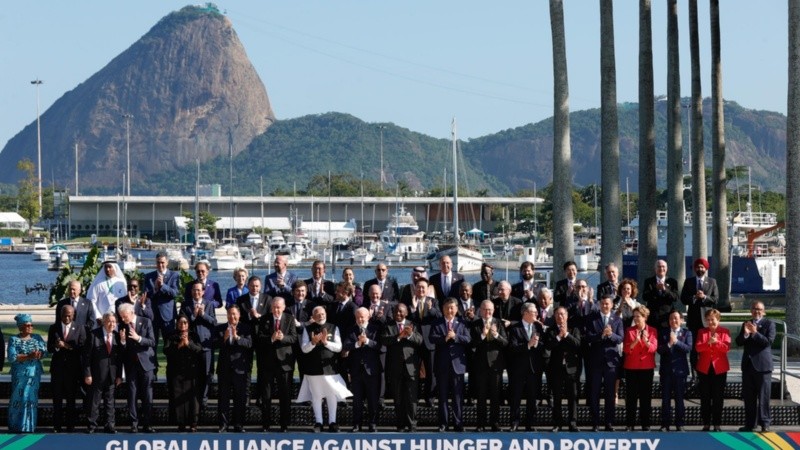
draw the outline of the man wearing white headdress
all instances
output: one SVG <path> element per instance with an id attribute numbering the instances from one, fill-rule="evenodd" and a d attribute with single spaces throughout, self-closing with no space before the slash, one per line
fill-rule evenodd
<path id="1" fill-rule="evenodd" d="M 103 262 L 103 268 L 97 275 L 90 286 L 87 292 L 87 299 L 91 301 L 95 310 L 95 316 L 100 319 L 104 314 L 109 312 L 116 313 L 115 308 L 115 303 L 117 299 L 127 295 L 127 283 L 122 272 L 117 264 L 112 262 Z"/>

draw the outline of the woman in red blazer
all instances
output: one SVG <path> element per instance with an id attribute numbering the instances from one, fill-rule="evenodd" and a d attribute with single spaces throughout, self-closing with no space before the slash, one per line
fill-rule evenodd
<path id="1" fill-rule="evenodd" d="M 701 398 L 701 416 L 703 424 L 703 431 L 709 431 L 712 423 L 714 431 L 720 431 L 721 420 L 723 405 L 723 397 L 727 374 L 729 370 L 728 352 L 730 348 L 731 339 L 729 330 L 719 326 L 720 314 L 717 309 L 711 309 L 704 313 L 708 327 L 699 329 L 695 347 L 698 354 L 698 359 L 696 367 L 699 377 L 699 383 Z"/>
<path id="2" fill-rule="evenodd" d="M 623 344 L 625 376 L 627 389 L 626 404 L 626 422 L 628 431 L 633 431 L 636 423 L 636 413 L 637 401 L 639 405 L 642 430 L 646 431 L 650 430 L 651 402 L 651 390 L 653 382 L 655 363 L 655 356 L 658 344 L 657 340 L 658 336 L 655 328 L 646 324 L 650 311 L 644 306 L 640 305 L 633 309 L 633 325 L 626 330 Z"/>

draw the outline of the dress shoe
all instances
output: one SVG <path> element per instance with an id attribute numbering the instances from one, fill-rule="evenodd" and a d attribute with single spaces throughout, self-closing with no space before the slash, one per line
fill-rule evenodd
<path id="1" fill-rule="evenodd" d="M 668 432 L 670 431 L 670 427 L 668 426 L 663 426 L 658 430 L 661 432 Z"/>
<path id="2" fill-rule="evenodd" d="M 714 426 L 713 429 L 714 432 L 721 432 L 721 427 L 719 426 Z"/>
<path id="3" fill-rule="evenodd" d="M 52 432 L 57 434 L 58 433 L 62 433 L 62 429 L 59 427 L 55 428 L 54 428 Z"/>
<path id="4" fill-rule="evenodd" d="M 418 430 L 416 425 L 413 425 L 409 427 L 408 426 L 407 430 L 412 433 L 416 433 Z"/>
<path id="5" fill-rule="evenodd" d="M 761 426 L 761 432 L 769 432 L 771 431 L 769 426 Z"/>
<path id="6" fill-rule="evenodd" d="M 322 432 L 322 429 L 323 427 L 321 423 L 315 423 L 313 427 L 313 432 L 318 433 Z"/>
<path id="7" fill-rule="evenodd" d="M 562 428 L 558 426 L 554 426 L 551 431 L 555 433 L 555 432 L 559 432 L 563 429 Z"/>
<path id="8" fill-rule="evenodd" d="M 241 426 L 236 426 L 233 428 L 233 432 L 238 433 L 244 433 L 245 431 L 245 429 Z"/>
<path id="9" fill-rule="evenodd" d="M 495 424 L 496 425 L 492 425 L 491 430 L 493 432 L 501 432 L 502 430 L 500 426 Z"/>
<path id="10" fill-rule="evenodd" d="M 328 431 L 332 433 L 338 433 L 339 431 L 339 426 L 335 422 L 329 424 Z"/>
<path id="11" fill-rule="evenodd" d="M 743 426 L 738 429 L 739 432 L 752 432 L 753 430 L 753 428 L 745 426 Z"/>
<path id="12" fill-rule="evenodd" d="M 704 427 L 703 425 L 702 431 L 706 432 L 710 431 L 710 426 L 706 425 Z"/>
<path id="13" fill-rule="evenodd" d="M 642 429 L 642 431 L 648 432 L 652 430 L 651 429 L 649 426 L 643 426 Z"/>
<path id="14" fill-rule="evenodd" d="M 684 427 L 682 426 L 676 426 L 675 429 L 676 431 L 681 432 L 685 431 Z"/>
<path id="15" fill-rule="evenodd" d="M 593 426 L 591 430 L 593 432 L 599 432 L 599 427 L 597 426 Z"/>
<path id="16" fill-rule="evenodd" d="M 631 432 L 634 431 L 634 427 L 631 426 L 627 426 L 625 429 L 625 431 Z"/>
<path id="17" fill-rule="evenodd" d="M 223 425 L 218 428 L 218 433 L 225 433 L 227 430 L 227 426 Z"/>
<path id="18" fill-rule="evenodd" d="M 434 407 L 433 399 L 429 398 L 428 398 L 424 400 L 425 407 L 432 408 Z"/>
<path id="19" fill-rule="evenodd" d="M 144 434 L 145 433 L 155 433 L 156 431 L 153 427 L 148 425 L 148 426 L 143 427 Z"/>
<path id="20" fill-rule="evenodd" d="M 478 426 L 477 428 L 476 426 L 475 432 L 477 432 L 481 433 L 486 431 L 484 426 Z"/>
<path id="21" fill-rule="evenodd" d="M 350 431 L 353 432 L 360 432 L 362 431 L 362 427 L 360 425 L 356 425 L 352 427 Z"/>
<path id="22" fill-rule="evenodd" d="M 94 434 L 96 431 L 97 430 L 93 427 L 88 427 L 86 433 L 89 434 Z"/>
<path id="23" fill-rule="evenodd" d="M 536 428 L 532 426 L 526 426 L 525 429 L 526 432 L 536 432 Z"/>
<path id="24" fill-rule="evenodd" d="M 197 431 L 197 426 L 192 426 L 189 428 L 189 432 L 192 433 L 196 433 Z"/>
<path id="25" fill-rule="evenodd" d="M 447 426 L 443 425 L 441 425 L 438 427 L 438 431 L 441 432 L 446 432 L 447 430 Z"/>
<path id="26" fill-rule="evenodd" d="M 263 433 L 267 433 L 270 432 L 270 427 L 268 426 L 263 426 L 261 430 Z"/>
<path id="27" fill-rule="evenodd" d="M 569 427 L 569 431 L 572 432 L 578 432 L 580 431 L 578 427 L 574 425 L 570 425 Z"/>
<path id="28" fill-rule="evenodd" d="M 284 433 L 288 432 L 288 427 L 286 426 L 281 426 L 279 430 L 279 432 Z"/>
<path id="29" fill-rule="evenodd" d="M 116 429 L 112 426 L 108 426 L 104 427 L 104 432 L 107 434 L 115 434 L 117 433 Z"/>
<path id="30" fill-rule="evenodd" d="M 405 431 L 405 428 L 400 426 L 397 426 L 396 428 L 396 432 L 400 433 Z"/>
<path id="31" fill-rule="evenodd" d="M 368 428 L 368 432 L 375 432 L 377 431 L 377 427 L 376 424 L 370 424 Z"/>
<path id="32" fill-rule="evenodd" d="M 518 423 L 512 423 L 510 428 L 509 430 L 510 432 L 514 432 L 518 431 Z"/>
<path id="33" fill-rule="evenodd" d="M 454 431 L 457 432 L 463 432 L 464 430 L 464 429 L 463 425 L 458 425 L 454 426 Z"/>
<path id="34" fill-rule="evenodd" d="M 607 425 L 604 427 L 604 431 L 609 432 L 614 432 L 615 430 L 612 425 Z"/>
<path id="35" fill-rule="evenodd" d="M 139 429 L 137 425 L 132 425 L 130 431 L 130 433 L 135 434 L 139 432 Z"/>

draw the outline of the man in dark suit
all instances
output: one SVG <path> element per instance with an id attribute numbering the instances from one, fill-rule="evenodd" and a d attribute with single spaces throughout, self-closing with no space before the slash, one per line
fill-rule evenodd
<path id="1" fill-rule="evenodd" d="M 744 322 L 736 340 L 737 345 L 744 348 L 741 365 L 743 381 L 743 396 L 745 408 L 745 424 L 739 431 L 753 431 L 759 424 L 762 432 L 769 431 L 771 422 L 769 406 L 771 394 L 771 377 L 773 366 L 771 348 L 776 335 L 775 323 L 764 317 L 765 309 L 763 302 L 757 301 L 751 305 L 751 320 Z"/>
<path id="2" fill-rule="evenodd" d="M 579 301 L 579 295 L 577 287 L 577 264 L 573 261 L 568 261 L 564 263 L 563 267 L 565 278 L 557 282 L 554 289 L 554 302 L 557 307 L 563 306 L 568 308 Z"/>
<path id="3" fill-rule="evenodd" d="M 118 312 L 122 320 L 119 331 L 120 345 L 123 349 L 125 373 L 128 387 L 128 406 L 132 432 L 137 434 L 140 416 L 137 407 L 137 398 L 141 398 L 141 421 L 144 433 L 151 433 L 155 431 L 150 425 L 153 396 L 152 386 L 156 364 L 155 350 L 156 346 L 152 324 L 148 319 L 136 316 L 132 304 L 122 304 Z"/>
<path id="4" fill-rule="evenodd" d="M 457 316 L 462 320 L 469 325 L 477 317 L 476 312 L 478 306 L 473 298 L 473 285 L 465 281 L 460 284 L 458 297 L 457 298 Z"/>
<path id="5" fill-rule="evenodd" d="M 204 296 L 205 284 L 196 279 L 189 287 L 191 294 L 191 298 L 184 301 L 181 307 L 181 311 L 189 320 L 191 328 L 197 335 L 200 344 L 203 350 L 199 355 L 200 368 L 204 371 L 197 376 L 198 383 L 197 389 L 198 403 L 203 411 L 207 408 L 209 387 L 213 379 L 214 367 L 214 340 L 216 333 L 217 321 L 214 307 L 206 303 Z"/>
<path id="6" fill-rule="evenodd" d="M 234 432 L 244 432 L 243 425 L 246 411 L 247 391 L 250 384 L 250 350 L 252 346 L 252 335 L 250 326 L 246 323 L 240 321 L 241 314 L 238 307 L 234 305 L 227 312 L 227 324 L 217 326 L 217 341 L 220 348 L 217 369 L 219 392 L 218 409 L 219 433 L 226 431 L 231 424 Z M 233 413 L 231 417 L 230 409 L 231 397 L 233 397 Z"/>
<path id="7" fill-rule="evenodd" d="M 395 401 L 395 409 L 397 431 L 405 431 L 416 432 L 416 421 L 418 382 L 420 367 L 420 357 L 419 352 L 423 345 L 423 338 L 415 325 L 410 321 L 406 320 L 408 313 L 408 309 L 405 304 L 399 304 L 394 313 L 394 320 L 385 327 L 381 335 L 381 343 L 387 348 L 386 359 L 386 369 Z"/>
<path id="8" fill-rule="evenodd" d="M 449 297 L 456 297 L 459 291 L 458 286 L 464 279 L 463 275 L 457 273 L 452 270 L 452 262 L 450 257 L 446 255 L 440 258 L 439 262 L 440 268 L 440 272 L 435 274 L 430 277 L 429 284 L 434 287 L 435 297 L 438 302 L 437 307 L 441 310 L 444 300 Z"/>
<path id="9" fill-rule="evenodd" d="M 261 292 L 261 279 L 255 275 L 249 277 L 247 284 L 248 288 L 248 293 L 238 297 L 235 303 L 239 308 L 242 315 L 241 320 L 249 324 L 251 328 L 255 326 L 260 317 L 268 313 L 270 309 L 269 305 L 272 298 L 267 294 Z"/>
<path id="10" fill-rule="evenodd" d="M 325 305 L 335 302 L 335 285 L 333 281 L 325 280 L 325 263 L 319 259 L 313 262 L 311 269 L 312 278 L 306 279 L 305 282 L 307 286 L 309 299 L 318 305 Z"/>
<path id="11" fill-rule="evenodd" d="M 421 278 L 415 282 L 415 293 L 408 311 L 408 318 L 415 326 L 422 336 L 424 345 L 419 349 L 419 356 L 423 369 L 424 376 L 420 375 L 420 381 L 422 385 L 422 394 L 426 407 L 433 407 L 433 394 L 436 388 L 437 381 L 434 375 L 434 358 L 436 345 L 430 340 L 431 327 L 435 320 L 442 316 L 435 298 L 427 296 L 429 283 L 427 279 Z"/>
<path id="12" fill-rule="evenodd" d="M 208 278 L 211 269 L 209 263 L 206 261 L 200 261 L 195 264 L 195 269 L 196 277 L 194 281 L 200 281 L 204 286 L 204 293 L 203 295 L 204 303 L 214 308 L 218 308 L 224 306 L 222 298 L 221 289 L 218 283 Z M 183 298 L 188 299 L 192 298 L 190 290 L 191 290 L 192 282 L 185 289 Z"/>
<path id="13" fill-rule="evenodd" d="M 375 269 L 376 278 L 368 280 L 364 285 L 364 292 L 369 292 L 371 286 L 378 285 L 381 293 L 381 298 L 389 302 L 399 301 L 400 291 L 397 281 L 394 277 L 389 276 L 388 267 L 385 263 L 379 263 Z"/>
<path id="14" fill-rule="evenodd" d="M 549 353 L 544 344 L 544 331 L 541 325 L 537 320 L 537 309 L 535 304 L 527 302 L 522 305 L 522 319 L 508 329 L 509 349 L 509 388 L 511 392 L 510 410 L 511 420 L 511 426 L 510 431 L 517 431 L 520 424 L 520 407 L 522 399 L 526 399 L 526 431 L 535 431 L 534 427 L 537 413 L 537 405 L 536 400 L 542 386 L 542 376 L 546 368 L 546 358 Z"/>
<path id="15" fill-rule="evenodd" d="M 471 343 L 474 350 L 470 372 L 470 386 L 474 386 L 477 399 L 477 432 L 484 431 L 489 425 L 494 433 L 500 431 L 499 420 L 499 409 L 501 401 L 502 379 L 502 373 L 506 366 L 505 351 L 508 344 L 505 328 L 499 320 L 493 317 L 494 311 L 494 305 L 491 300 L 486 299 L 481 303 L 479 317 L 472 322 L 470 330 Z M 490 406 L 489 422 L 487 422 L 487 413 L 486 402 L 488 398 Z"/>
<path id="16" fill-rule="evenodd" d="M 178 272 L 168 270 L 167 266 L 168 262 L 168 258 L 166 252 L 159 252 L 156 256 L 156 270 L 147 274 L 144 279 L 146 296 L 150 299 L 153 308 L 154 318 L 153 323 L 156 342 L 160 336 L 169 336 L 174 331 L 177 312 L 175 300 L 179 295 L 179 282 L 180 277 Z"/>
<path id="17" fill-rule="evenodd" d="M 74 311 L 74 318 L 73 322 L 84 327 L 87 333 L 97 326 L 95 311 L 91 301 L 80 295 L 82 288 L 80 281 L 74 280 L 69 283 L 67 292 L 68 296 L 60 300 L 57 304 L 55 313 L 56 317 L 55 324 L 61 323 L 61 309 L 66 305 L 72 306 Z"/>
<path id="18" fill-rule="evenodd" d="M 550 352 L 547 380 L 554 385 L 551 388 L 553 396 L 553 431 L 561 431 L 568 421 L 570 431 L 578 431 L 577 424 L 577 390 L 580 374 L 580 358 L 581 336 L 578 328 L 568 329 L 568 313 L 566 307 L 560 306 L 555 310 L 555 325 L 547 330 L 545 334 L 545 346 Z M 566 422 L 563 417 L 562 410 L 562 393 L 566 393 L 568 404 L 568 417 Z"/>
<path id="19" fill-rule="evenodd" d="M 358 307 L 353 300 L 353 296 L 355 292 L 353 285 L 345 282 L 341 282 L 336 285 L 335 292 L 335 302 L 322 306 L 326 307 L 326 314 L 329 319 L 329 322 L 337 326 L 342 333 L 349 331 L 355 324 L 355 311 Z"/>
<path id="20" fill-rule="evenodd" d="M 538 298 L 539 292 L 544 285 L 534 280 L 535 268 L 533 263 L 529 261 L 523 261 L 520 266 L 520 272 L 521 280 L 513 285 L 512 286 L 511 296 L 518 298 L 523 302 L 536 302 Z"/>
<path id="21" fill-rule="evenodd" d="M 83 368 L 84 382 L 90 389 L 90 395 L 91 401 L 88 416 L 88 433 L 94 433 L 97 428 L 101 396 L 106 416 L 105 432 L 111 434 L 116 433 L 114 399 L 115 387 L 121 384 L 122 362 L 122 349 L 120 345 L 115 313 L 109 312 L 102 316 L 102 326 L 91 331 L 88 336 L 83 351 L 81 364 Z"/>
<path id="22" fill-rule="evenodd" d="M 497 295 L 493 300 L 495 308 L 494 316 L 499 319 L 507 329 L 521 320 L 521 309 L 522 301 L 518 298 L 511 296 L 511 292 L 512 288 L 509 282 L 503 280 L 498 283 L 496 290 Z"/>
<path id="23" fill-rule="evenodd" d="M 642 301 L 650 311 L 647 323 L 657 329 L 668 327 L 668 317 L 671 310 L 680 307 L 676 304 L 679 297 L 678 282 L 673 278 L 667 277 L 667 263 L 663 260 L 658 260 L 655 265 L 655 276 L 645 279 L 642 297 Z"/>
<path id="24" fill-rule="evenodd" d="M 377 425 L 378 405 L 382 379 L 382 367 L 380 359 L 381 351 L 380 335 L 383 330 L 384 321 L 370 321 L 370 311 L 362 306 L 355 311 L 355 324 L 345 338 L 343 345 L 343 351 L 348 355 L 344 360 L 347 365 L 351 379 L 350 388 L 353 394 L 353 432 L 362 431 L 364 398 L 367 400 L 368 431 L 375 432 Z"/>
<path id="25" fill-rule="evenodd" d="M 115 310 L 118 310 L 120 305 L 127 303 L 132 305 L 137 316 L 143 317 L 148 319 L 152 322 L 154 319 L 154 313 L 152 307 L 151 300 L 139 291 L 139 278 L 132 278 L 128 280 L 127 287 L 128 294 L 117 299 L 115 303 Z M 118 322 L 122 322 L 119 316 L 117 318 Z"/>
<path id="26" fill-rule="evenodd" d="M 391 302 L 382 298 L 382 292 L 378 284 L 374 284 L 364 291 L 367 293 L 363 307 L 367 309 L 370 315 L 370 320 L 382 323 L 386 323 L 393 320 L 393 311 L 397 304 L 397 302 Z"/>
<path id="27" fill-rule="evenodd" d="M 300 347 L 299 336 L 302 336 L 302 331 L 307 323 L 311 321 L 313 308 L 318 305 L 307 299 L 307 284 L 302 280 L 296 280 L 292 287 L 292 299 L 286 302 L 286 312 L 293 316 L 294 323 L 298 339 L 292 349 L 297 365 L 301 381 L 306 372 L 305 357 Z"/>
<path id="28" fill-rule="evenodd" d="M 62 432 L 62 423 L 66 425 L 66 432 L 73 432 L 77 413 L 75 406 L 78 390 L 82 382 L 81 355 L 86 338 L 85 327 L 77 324 L 73 321 L 75 313 L 72 305 L 64 305 L 61 310 L 61 321 L 50 326 L 47 341 L 48 352 L 52 355 L 50 368 L 53 397 L 53 429 L 56 434 Z M 66 400 L 66 411 L 61 407 Z"/>
<path id="29" fill-rule="evenodd" d="M 619 270 L 615 263 L 612 262 L 605 265 L 605 270 L 606 280 L 597 286 L 596 298 L 600 299 L 607 295 L 611 295 L 614 300 L 614 306 L 618 305 L 620 297 L 617 292 L 619 282 L 618 278 L 619 274 Z"/>
<path id="30" fill-rule="evenodd" d="M 679 311 L 673 310 L 669 317 L 669 327 L 659 331 L 658 350 L 660 357 L 659 370 L 662 392 L 662 404 L 661 431 L 669 431 L 672 413 L 671 406 L 671 400 L 674 395 L 675 403 L 675 429 L 682 432 L 685 421 L 684 397 L 686 386 L 686 379 L 689 374 L 689 366 L 687 362 L 687 356 L 693 347 L 693 332 L 681 327 L 682 315 Z"/>
<path id="31" fill-rule="evenodd" d="M 273 387 L 277 388 L 279 399 L 280 416 L 279 420 L 281 433 L 287 431 L 291 420 L 291 406 L 292 380 L 295 363 L 295 354 L 292 347 L 298 342 L 298 335 L 293 316 L 285 311 L 285 300 L 281 297 L 276 297 L 271 304 L 271 313 L 261 316 L 257 323 L 255 338 L 258 351 L 258 388 L 260 395 L 262 407 L 262 431 L 267 432 L 271 427 L 272 393 Z"/>
<path id="32" fill-rule="evenodd" d="M 694 261 L 693 266 L 696 277 L 691 277 L 686 279 L 682 288 L 680 296 L 681 303 L 687 307 L 687 312 L 686 317 L 687 327 L 691 332 L 693 336 L 697 336 L 698 331 L 705 326 L 703 314 L 706 309 L 716 307 L 719 296 L 716 280 L 706 275 L 709 267 L 708 261 L 703 258 L 699 258 Z M 693 347 L 690 358 L 691 367 L 695 367 L 697 362 L 697 353 Z"/>
<path id="33" fill-rule="evenodd" d="M 268 275 L 265 279 L 264 288 L 264 292 L 272 297 L 281 296 L 286 300 L 292 296 L 292 286 L 297 279 L 296 275 L 287 269 L 288 265 L 288 256 L 285 254 L 276 254 L 274 261 L 274 272 Z"/>
<path id="34" fill-rule="evenodd" d="M 434 371 L 439 389 L 439 400 L 438 409 L 440 426 L 439 431 L 446 431 L 451 411 L 454 421 L 454 431 L 459 432 L 463 431 L 463 417 L 462 413 L 464 389 L 464 376 L 467 370 L 467 352 L 470 346 L 470 337 L 468 325 L 456 317 L 457 311 L 457 300 L 448 297 L 443 304 L 442 317 L 435 321 L 431 329 L 430 340 L 436 347 L 435 354 Z M 453 400 L 448 408 L 448 399 Z"/>
<path id="35" fill-rule="evenodd" d="M 475 283 L 473 287 L 473 298 L 478 305 L 484 300 L 491 300 L 494 295 L 494 290 L 496 286 L 496 281 L 493 276 L 494 274 L 494 268 L 490 263 L 484 262 L 481 266 L 480 276 L 481 280 Z"/>
<path id="36" fill-rule="evenodd" d="M 618 315 L 612 313 L 614 295 L 608 292 L 599 302 L 599 309 L 588 316 L 585 325 L 585 339 L 588 343 L 588 350 L 589 402 L 592 421 L 593 431 L 598 431 L 600 420 L 600 400 L 601 386 L 604 390 L 604 409 L 605 431 L 613 431 L 615 411 L 615 385 L 619 368 L 622 362 L 618 347 L 623 342 L 624 334 L 622 323 Z"/>

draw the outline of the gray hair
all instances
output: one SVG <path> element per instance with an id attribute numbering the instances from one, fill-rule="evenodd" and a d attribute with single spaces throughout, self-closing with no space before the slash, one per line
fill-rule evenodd
<path id="1" fill-rule="evenodd" d="M 129 313 L 127 312 L 133 313 L 135 310 L 133 305 L 129 303 L 122 303 L 117 309 L 117 314 L 118 312 L 121 316 L 123 313 Z"/>

